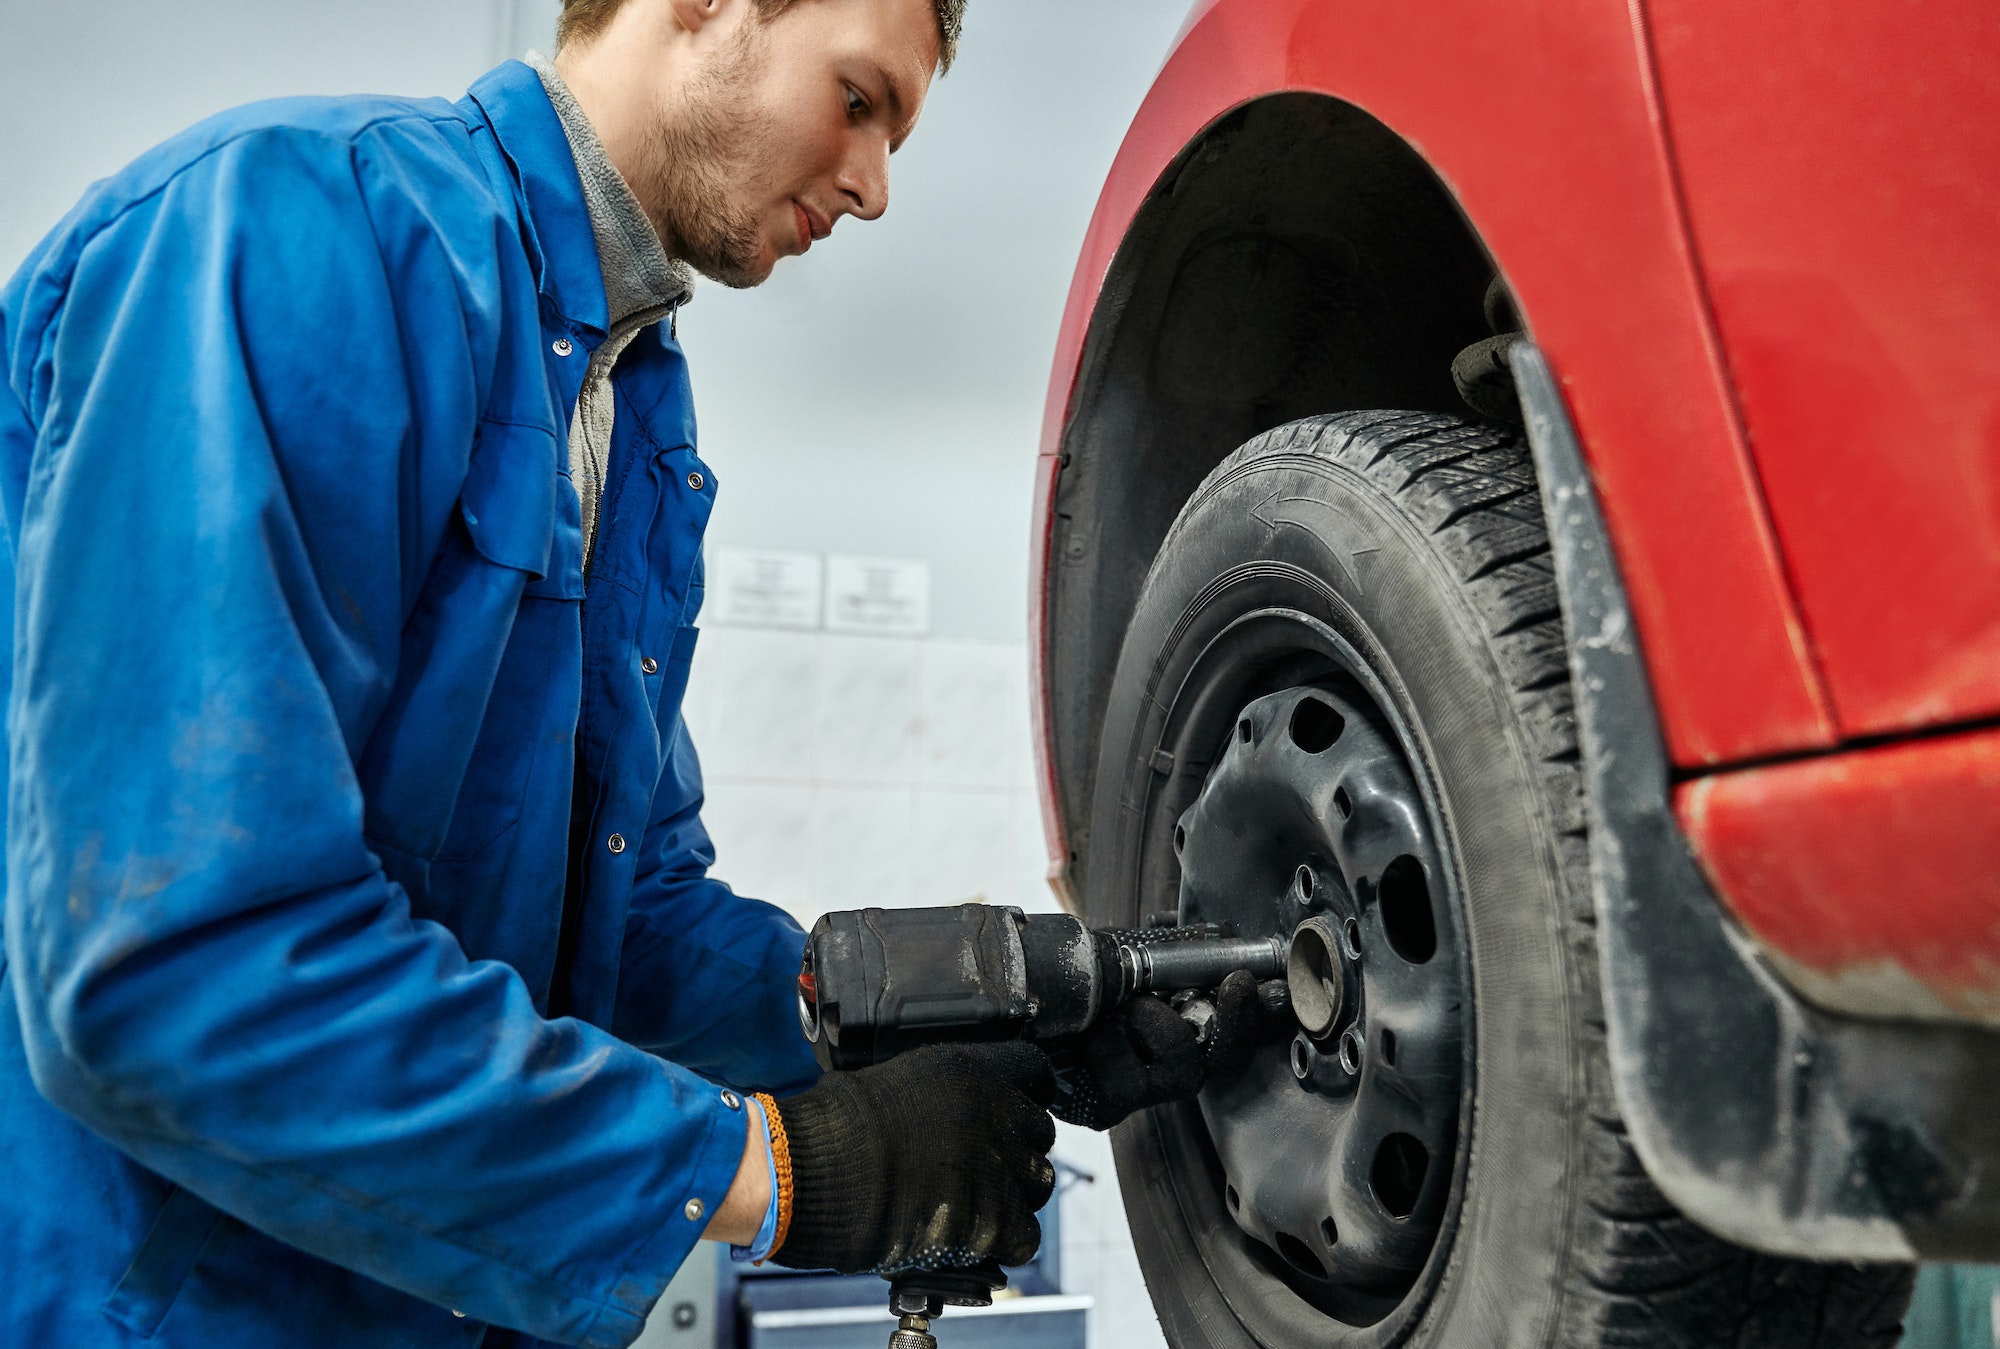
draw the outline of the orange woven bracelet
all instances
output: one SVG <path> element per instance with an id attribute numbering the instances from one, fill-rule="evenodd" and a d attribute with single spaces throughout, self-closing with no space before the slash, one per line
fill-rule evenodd
<path id="1" fill-rule="evenodd" d="M 759 1093 L 754 1096 L 763 1109 L 767 1123 L 773 1163 L 777 1179 L 779 1209 L 775 1235 L 770 1255 L 775 1255 L 785 1244 L 793 1214 L 794 1186 L 789 1144 L 782 1117 L 775 1099 L 767 1094 Z"/>

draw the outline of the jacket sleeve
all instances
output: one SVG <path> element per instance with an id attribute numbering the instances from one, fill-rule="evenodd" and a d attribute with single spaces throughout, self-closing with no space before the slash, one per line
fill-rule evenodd
<path id="1" fill-rule="evenodd" d="M 805 935 L 793 918 L 772 904 L 741 896 L 708 874 L 716 852 L 699 816 L 704 792 L 698 758 L 683 722 L 676 716 L 628 915 L 614 1030 L 625 1039 L 708 1076 L 748 1090 L 786 1094 L 811 1086 L 820 1074 L 800 1027 L 796 988 Z"/>
<path id="2" fill-rule="evenodd" d="M 298 1248 L 472 1317 L 568 1344 L 625 1346 L 735 1177 L 746 1118 L 696 1075 L 574 1020 L 545 1021 L 511 967 L 469 962 L 448 930 L 417 918 L 366 846 L 354 762 L 395 678 L 400 631 L 427 562 L 417 522 L 448 520 L 477 416 L 481 347 L 492 335 L 496 267 L 478 262 L 509 245 L 512 220 L 440 220 L 425 215 L 486 198 L 457 155 L 429 152 L 391 125 L 360 142 L 278 130 L 228 140 L 74 244 L 67 295 L 49 317 L 33 371 L 11 379 L 37 429 L 19 533 L 10 759 L 6 941 L 32 1073 L 48 1099 L 132 1157 L 223 1211 Z"/>

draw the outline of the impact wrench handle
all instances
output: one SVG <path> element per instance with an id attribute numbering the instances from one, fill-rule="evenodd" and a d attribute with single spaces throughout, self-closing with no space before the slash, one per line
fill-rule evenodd
<path id="1" fill-rule="evenodd" d="M 936 1338 L 931 1333 L 931 1323 L 940 1316 L 947 1305 L 969 1307 L 991 1305 L 995 1293 L 1007 1285 L 1006 1275 L 997 1264 L 989 1263 L 958 1270 L 915 1270 L 891 1277 L 890 1312 L 900 1320 L 888 1343 L 888 1349 L 938 1349 Z"/>

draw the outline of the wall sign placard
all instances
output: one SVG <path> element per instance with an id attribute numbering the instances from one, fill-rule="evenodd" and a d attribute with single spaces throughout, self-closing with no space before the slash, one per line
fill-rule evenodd
<path id="1" fill-rule="evenodd" d="M 833 556 L 827 559 L 826 625 L 829 631 L 900 636 L 923 636 L 930 629 L 930 567 L 925 560 Z"/>
<path id="2" fill-rule="evenodd" d="M 707 578 L 706 619 L 723 625 L 815 630 L 822 624 L 823 562 L 819 554 L 748 549 L 722 548 L 714 551 Z"/>

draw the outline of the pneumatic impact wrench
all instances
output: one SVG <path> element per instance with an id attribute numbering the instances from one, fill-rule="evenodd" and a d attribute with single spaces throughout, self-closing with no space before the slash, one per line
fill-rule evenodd
<path id="1" fill-rule="evenodd" d="M 1070 915 L 1029 915 L 1017 908 L 967 904 L 941 908 L 854 911 L 829 914 L 816 923 L 807 944 L 798 984 L 801 1024 L 820 1064 L 826 1069 L 853 1069 L 879 1063 L 929 1042 L 1056 1038 L 1081 1033 L 1139 993 L 1165 994 L 1205 1043 L 1216 1015 L 1207 997 L 1230 973 L 1248 969 L 1260 982 L 1285 978 L 1288 944 L 1283 937 L 1238 938 L 1214 926 L 1169 928 L 1127 933 L 1092 932 Z M 899 1322 L 888 1349 L 937 1349 L 929 1324 L 947 1305 L 984 1306 L 1007 1281 L 998 1264 L 967 1269 L 909 1271 L 892 1277 L 890 1307 Z"/>

